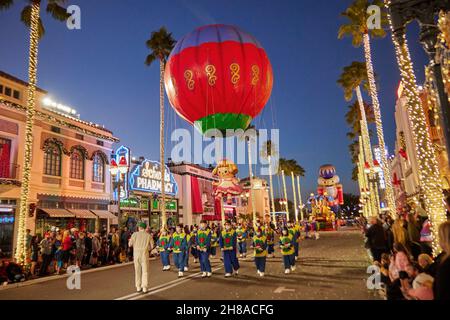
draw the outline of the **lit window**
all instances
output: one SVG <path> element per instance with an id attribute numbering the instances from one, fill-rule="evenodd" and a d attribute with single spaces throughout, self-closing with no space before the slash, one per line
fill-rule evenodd
<path id="1" fill-rule="evenodd" d="M 104 172 L 105 164 L 104 160 L 100 154 L 99 153 L 95 153 L 93 157 L 93 181 L 96 182 L 103 183 L 104 181 Z"/>
<path id="2" fill-rule="evenodd" d="M 61 151 L 60 147 L 53 143 L 53 144 L 49 145 L 45 151 L 44 156 L 44 174 L 48 175 L 57 176 L 61 176 Z"/>
<path id="3" fill-rule="evenodd" d="M 83 156 L 80 150 L 76 149 L 71 153 L 70 162 L 70 178 L 75 179 L 80 179 L 80 180 L 84 179 L 84 161 Z"/>

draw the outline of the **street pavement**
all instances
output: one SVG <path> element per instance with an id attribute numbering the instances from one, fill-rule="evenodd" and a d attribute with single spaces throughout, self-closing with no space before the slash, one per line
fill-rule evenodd
<path id="1" fill-rule="evenodd" d="M 378 299 L 376 293 L 367 289 L 366 280 L 369 275 L 366 270 L 369 263 L 362 236 L 358 230 L 344 230 L 336 232 L 322 232 L 318 240 L 303 240 L 300 245 L 300 256 L 297 262 L 297 270 L 285 276 L 281 255 L 276 248 L 277 257 L 268 259 L 266 267 L 266 276 L 262 278 L 258 276 L 251 257 L 240 261 L 241 268 L 237 277 L 225 278 L 222 264 L 219 258 L 212 259 L 213 277 L 204 279 L 200 277 L 199 263 L 194 264 L 191 258 L 189 272 L 185 272 L 185 277 L 178 279 L 175 268 L 164 273 L 159 260 L 150 261 L 150 285 L 149 292 L 145 294 L 135 293 L 134 280 L 134 270 L 132 264 L 86 273 L 81 273 L 81 288 L 69 290 L 66 285 L 67 277 L 19 287 L 0 290 L 0 300 L 37 300 L 41 299 L 68 300 L 75 299 L 136 300 L 140 299 L 163 300 L 177 299 L 182 300 L 209 300 L 224 299 L 231 300 L 304 299 L 309 300 L 332 299 L 346 299 L 357 300 Z"/>

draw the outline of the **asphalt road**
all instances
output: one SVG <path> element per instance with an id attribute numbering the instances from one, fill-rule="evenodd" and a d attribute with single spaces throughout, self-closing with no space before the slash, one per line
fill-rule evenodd
<path id="1" fill-rule="evenodd" d="M 67 289 L 67 278 L 60 278 L 39 283 L 0 291 L 0 300 L 52 299 L 56 300 L 87 299 L 132 299 L 159 299 L 163 300 L 176 299 L 202 300 L 229 299 L 233 300 L 268 299 L 353 299 L 360 300 L 377 299 L 376 294 L 366 288 L 368 259 L 364 248 L 361 234 L 354 230 L 335 232 L 322 232 L 319 240 L 303 240 L 300 245 L 300 257 L 297 263 L 297 270 L 285 276 L 280 254 L 268 260 L 265 278 L 260 278 L 257 274 L 252 259 L 240 260 L 241 268 L 238 276 L 224 279 L 224 271 L 220 259 L 212 259 L 213 277 L 204 279 L 200 278 L 199 265 L 191 260 L 189 272 L 185 272 L 185 278 L 178 279 L 175 269 L 163 273 L 159 259 L 150 263 L 150 288 L 148 294 L 135 294 L 133 265 L 128 265 L 81 274 L 81 289 Z"/>

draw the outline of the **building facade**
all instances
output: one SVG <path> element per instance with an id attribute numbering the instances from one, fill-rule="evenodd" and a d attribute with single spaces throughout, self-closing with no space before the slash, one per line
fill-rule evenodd
<path id="1" fill-rule="evenodd" d="M 270 214 L 269 188 L 268 184 L 266 180 L 258 177 L 253 177 L 253 189 L 255 208 L 256 216 L 261 219 Z M 240 180 L 240 184 L 244 191 L 239 200 L 237 207 L 237 211 L 238 217 L 244 217 L 250 220 L 253 218 L 253 213 L 252 200 L 250 192 L 251 188 L 250 178 L 248 177 Z"/>
<path id="2" fill-rule="evenodd" d="M 106 231 L 110 225 L 116 223 L 115 218 L 108 210 L 111 199 L 110 191 L 109 158 L 113 144 L 119 140 L 109 130 L 99 125 L 81 119 L 74 109 L 51 101 L 46 90 L 36 89 L 36 112 L 34 121 L 31 175 L 29 201 L 29 211 L 26 221 L 26 228 L 31 230 L 32 234 L 41 234 L 52 227 L 65 229 L 74 227 L 88 231 Z M 24 159 L 25 109 L 26 111 L 27 83 L 0 70 L 0 238 L 2 254 L 6 256 L 12 256 L 17 235 L 17 224 L 21 187 L 21 169 Z"/>

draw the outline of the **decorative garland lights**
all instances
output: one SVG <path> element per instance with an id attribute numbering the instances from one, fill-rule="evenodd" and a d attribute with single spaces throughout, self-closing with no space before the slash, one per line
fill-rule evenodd
<path id="1" fill-rule="evenodd" d="M 28 201 L 32 159 L 33 135 L 33 128 L 35 112 L 35 94 L 37 79 L 38 48 L 39 22 L 40 2 L 33 1 L 31 5 L 29 61 L 29 68 L 28 72 L 29 80 L 27 102 L 26 115 L 25 136 L 24 157 L 22 173 L 22 178 L 19 213 L 18 226 L 17 244 L 15 256 L 17 263 L 24 265 L 26 261 L 26 220 L 28 209 Z"/>
<path id="2" fill-rule="evenodd" d="M 450 12 L 445 13 L 441 12 L 439 16 L 438 25 L 440 32 L 438 40 L 438 51 L 441 56 L 441 64 L 443 77 L 443 81 L 446 87 L 448 96 L 450 101 Z"/>
<path id="3" fill-rule="evenodd" d="M 438 167 L 432 143 L 429 134 L 424 111 L 421 104 L 412 62 L 405 33 L 405 27 L 394 31 L 392 20 L 388 11 L 388 19 L 392 34 L 392 38 L 401 75 L 401 79 L 407 101 L 407 110 L 408 116 L 412 130 L 412 134 L 419 168 L 418 167 L 419 184 L 423 192 L 423 196 L 426 210 L 430 219 L 431 226 L 431 230 L 433 237 L 433 254 L 436 255 L 441 251 L 438 241 L 438 228 L 440 224 L 446 221 L 446 217 L 444 201 Z M 392 2 L 390 0 L 385 0 L 385 5 L 388 10 Z"/>

